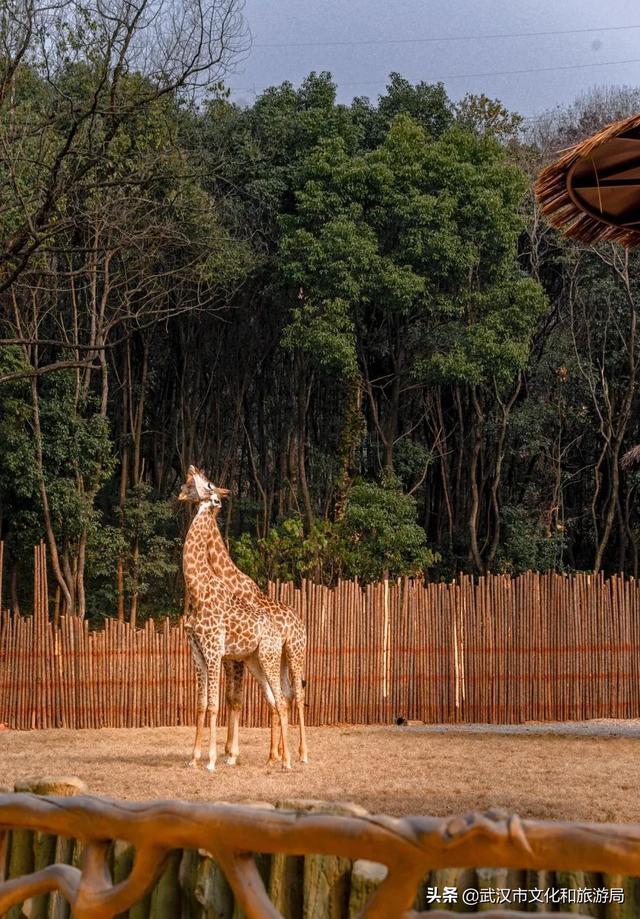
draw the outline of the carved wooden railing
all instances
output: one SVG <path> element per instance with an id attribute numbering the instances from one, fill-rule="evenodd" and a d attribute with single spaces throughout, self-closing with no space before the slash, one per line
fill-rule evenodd
<path id="1" fill-rule="evenodd" d="M 220 864 L 247 919 L 281 919 L 281 914 L 269 899 L 252 853 L 323 854 L 374 861 L 387 866 L 388 874 L 358 915 L 367 919 L 411 919 L 421 915 L 412 909 L 418 885 L 428 870 L 436 868 L 494 865 L 522 869 L 581 869 L 640 876 L 640 826 L 627 826 L 529 821 L 497 811 L 445 819 L 426 817 L 396 818 L 368 815 L 345 816 L 266 809 L 258 807 L 164 801 L 132 803 L 87 796 L 67 798 L 20 793 L 0 795 L 0 831 L 4 846 L 9 828 L 42 831 L 83 841 L 82 868 L 59 863 L 0 884 L 0 914 L 28 898 L 57 890 L 70 902 L 74 919 L 110 919 L 142 899 L 156 881 L 173 849 L 204 849 Z M 112 840 L 128 840 L 135 848 L 135 857 L 129 877 L 114 885 L 109 872 L 107 855 Z M 508 918 L 513 913 L 498 909 L 481 912 L 484 919 Z M 444 909 L 429 913 L 435 919 L 457 915 Z M 556 914 L 537 912 L 538 918 Z"/>

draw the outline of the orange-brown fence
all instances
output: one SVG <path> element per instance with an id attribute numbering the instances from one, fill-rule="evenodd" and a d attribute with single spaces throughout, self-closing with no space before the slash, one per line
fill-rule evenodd
<path id="1" fill-rule="evenodd" d="M 6 917 L 67 917 L 71 906 L 75 919 L 190 919 L 194 916 L 243 917 L 250 919 L 324 919 L 341 916 L 355 919 L 456 919 L 459 914 L 487 919 L 505 919 L 519 912 L 545 919 L 571 914 L 577 919 L 637 919 L 640 866 L 640 825 L 534 821 L 500 810 L 443 817 L 417 816 L 398 818 L 370 814 L 357 805 L 304 801 L 240 806 L 212 801 L 122 801 L 86 796 L 79 780 L 48 778 L 18 782 L 15 793 L 0 794 L 0 912 Z"/>
<path id="2" fill-rule="evenodd" d="M 269 592 L 297 609 L 307 625 L 307 718 L 311 725 L 342 723 L 389 723 L 400 717 L 433 723 L 472 722 L 514 723 L 532 720 L 567 720 L 640 717 L 640 581 L 618 577 L 527 573 L 515 578 L 495 575 L 477 579 L 463 576 L 449 585 L 404 581 L 374 584 L 364 589 L 350 581 L 329 589 L 305 581 L 299 590 L 288 584 L 272 584 Z M 76 618 L 62 617 L 56 626 L 48 620 L 44 566 L 36 564 L 34 615 L 27 617 L 0 614 L 0 721 L 13 728 L 158 726 L 194 723 L 195 715 L 195 676 L 181 622 L 149 622 L 140 630 L 110 619 L 97 631 Z M 252 678 L 246 678 L 244 724 L 262 727 L 268 723 L 268 710 Z M 226 717 L 223 703 L 220 720 Z"/>

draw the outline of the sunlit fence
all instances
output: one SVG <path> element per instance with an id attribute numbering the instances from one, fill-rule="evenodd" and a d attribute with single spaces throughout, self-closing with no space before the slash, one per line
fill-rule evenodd
<path id="1" fill-rule="evenodd" d="M 293 607 L 305 621 L 308 635 L 306 678 L 307 718 L 310 725 L 345 723 L 381 724 L 401 718 L 436 723 L 474 722 L 515 723 L 531 720 L 567 720 L 640 717 L 640 582 L 620 577 L 526 573 L 518 577 L 491 576 L 475 579 L 464 576 L 449 584 L 405 580 L 362 586 L 345 581 L 330 589 L 304 581 L 299 589 L 290 584 L 271 584 L 268 591 Z M 195 720 L 195 676 L 182 622 L 149 621 L 139 630 L 110 618 L 96 631 L 77 618 L 63 617 L 55 625 L 50 621 L 45 577 L 37 564 L 34 615 L 13 617 L 6 609 L 0 617 L 0 721 L 13 728 L 82 727 L 128 727 L 190 724 Z M 250 726 L 267 726 L 268 710 L 253 678 L 246 678 L 243 721 Z"/>

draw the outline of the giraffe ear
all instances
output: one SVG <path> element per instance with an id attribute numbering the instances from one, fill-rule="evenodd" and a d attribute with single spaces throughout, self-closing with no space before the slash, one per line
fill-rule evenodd
<path id="1" fill-rule="evenodd" d="M 221 497 L 227 497 L 231 494 L 229 489 L 222 488 L 220 487 L 216 487 L 215 490 L 217 494 Z"/>
<path id="2" fill-rule="evenodd" d="M 193 475 L 197 474 L 197 470 L 195 466 L 191 464 L 188 468 L 187 473 L 189 475 Z"/>

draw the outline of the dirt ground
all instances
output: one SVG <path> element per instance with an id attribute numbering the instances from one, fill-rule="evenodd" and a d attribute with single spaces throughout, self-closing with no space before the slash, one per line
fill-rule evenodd
<path id="1" fill-rule="evenodd" d="M 269 732 L 265 729 L 241 730 L 241 757 L 236 768 L 219 763 L 216 773 L 186 767 L 193 735 L 193 728 L 69 730 L 0 733 L 0 786 L 11 789 L 16 780 L 30 777 L 74 775 L 84 780 L 92 793 L 126 799 L 173 798 L 246 802 L 307 798 L 356 802 L 375 813 L 444 815 L 498 806 L 528 817 L 596 821 L 640 822 L 640 722 L 590 722 L 583 726 L 524 725 L 513 728 L 431 726 L 409 727 L 334 727 L 309 729 L 310 762 L 306 767 L 295 761 L 291 774 L 266 765 Z M 223 740 L 219 734 L 218 751 L 222 754 Z"/>

